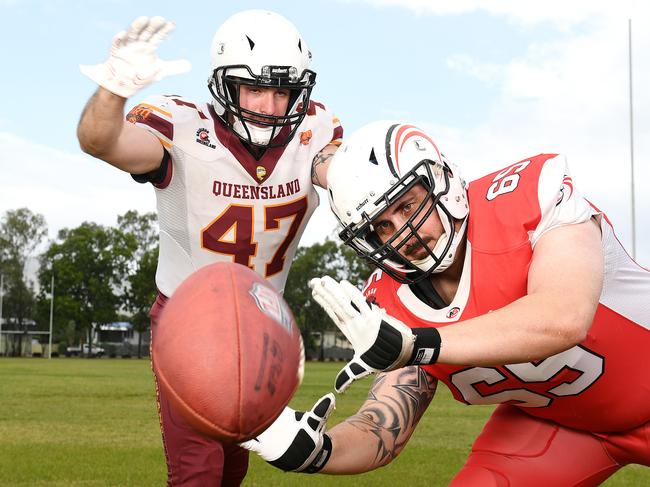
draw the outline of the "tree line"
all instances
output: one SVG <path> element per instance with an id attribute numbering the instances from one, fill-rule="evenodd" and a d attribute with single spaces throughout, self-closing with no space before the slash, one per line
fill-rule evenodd
<path id="1" fill-rule="evenodd" d="M 11 355 L 20 355 L 21 341 L 28 338 L 27 329 L 45 331 L 49 329 L 50 311 L 53 304 L 53 340 L 64 351 L 66 346 L 92 342 L 93 332 L 101 325 L 119 321 L 128 321 L 141 338 L 149 328 L 149 311 L 156 294 L 155 277 L 158 255 L 158 229 L 156 215 L 152 213 L 140 214 L 133 210 L 117 217 L 117 226 L 105 226 L 86 221 L 75 228 L 63 228 L 53 240 L 47 240 L 47 224 L 44 217 L 25 208 L 6 211 L 0 222 L 0 272 L 4 284 L 2 306 L 3 328 L 11 327 L 22 332 L 4 353 Z M 355 256 L 352 250 L 329 239 L 323 242 L 297 249 L 283 294 L 294 313 L 308 348 L 315 333 L 336 329 L 325 313 L 312 299 L 308 283 L 311 278 L 326 275 L 360 284 L 370 275 L 370 267 Z M 36 282 L 30 279 L 27 272 L 28 260 L 37 261 Z M 141 340 L 136 350 L 139 358 L 143 353 Z M 54 281 L 54 299 L 51 303 L 51 285 Z"/>

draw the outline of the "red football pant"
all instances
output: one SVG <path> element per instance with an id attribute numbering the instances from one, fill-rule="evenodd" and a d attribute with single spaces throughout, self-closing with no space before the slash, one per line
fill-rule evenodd
<path id="1" fill-rule="evenodd" d="M 222 487 L 239 486 L 245 477 L 248 467 L 248 451 L 233 444 L 222 443 L 204 436 L 192 429 L 174 409 L 159 386 L 156 377 L 156 386 L 159 416 L 168 475 L 167 487 Z M 155 340 L 155 331 L 160 313 L 167 299 L 159 294 L 151 310 L 151 341 Z"/>
<path id="2" fill-rule="evenodd" d="M 465 465 L 450 484 L 455 487 L 464 486 L 499 487 L 598 486 L 624 465 L 632 463 L 650 466 L 650 423 L 625 432 L 605 434 L 587 432 L 569 429 L 548 421 L 531 417 L 514 406 L 503 404 L 496 409 L 472 447 L 472 451 Z"/>

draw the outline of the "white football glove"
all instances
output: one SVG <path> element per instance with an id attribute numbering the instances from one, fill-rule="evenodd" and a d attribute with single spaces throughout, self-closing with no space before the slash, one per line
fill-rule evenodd
<path id="1" fill-rule="evenodd" d="M 312 279 L 309 284 L 312 289 L 312 295 L 316 302 L 323 308 L 352 345 L 354 349 L 353 359 L 336 376 L 335 388 L 337 392 L 343 392 L 354 381 L 376 372 L 393 370 L 402 367 L 412 358 L 416 337 L 410 328 L 400 321 L 387 315 L 384 310 L 366 300 L 361 291 L 347 281 L 338 282 L 327 276 Z"/>
<path id="2" fill-rule="evenodd" d="M 128 98 L 151 83 L 171 75 L 184 73 L 192 69 L 188 60 L 163 61 L 157 57 L 156 50 L 161 41 L 174 29 L 175 24 L 159 16 L 154 17 L 138 17 L 126 31 L 122 31 L 114 36 L 109 57 L 103 64 L 93 65 L 80 65 L 81 72 L 102 87 L 121 97 Z"/>
<path id="3" fill-rule="evenodd" d="M 319 399 L 311 410 L 306 412 L 298 412 L 287 406 L 270 427 L 256 438 L 240 444 L 240 446 L 256 453 L 270 464 L 285 471 L 312 473 L 319 471 L 326 463 L 331 453 L 332 445 L 328 435 L 324 434 L 327 419 L 335 407 L 335 397 L 331 392 Z"/>

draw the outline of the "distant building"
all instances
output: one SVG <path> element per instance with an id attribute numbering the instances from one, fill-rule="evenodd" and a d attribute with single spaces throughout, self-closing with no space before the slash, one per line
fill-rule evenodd
<path id="1" fill-rule="evenodd" d="M 306 353 L 306 360 L 323 360 L 328 361 L 351 360 L 354 354 L 353 347 L 341 332 L 337 331 L 327 331 L 323 332 L 311 332 L 311 343 L 307 346 Z"/>
<path id="2" fill-rule="evenodd" d="M 133 325 L 128 322 L 114 322 L 100 325 L 98 326 L 95 341 L 105 349 L 108 356 L 133 356 L 137 355 L 137 348 L 140 337 L 140 333 L 133 329 Z M 142 334 L 142 343 L 141 354 L 145 356 L 149 355 L 150 337 L 150 331 L 148 330 Z"/>
<path id="3" fill-rule="evenodd" d="M 133 327 L 131 323 L 125 322 L 112 322 L 114 323 L 103 324 L 99 326 L 97 337 L 97 342 L 105 342 L 119 344 L 129 341 L 133 336 Z"/>
<path id="4" fill-rule="evenodd" d="M 17 321 L 11 318 L 2 318 L 1 324 L 2 324 L 0 336 L 0 355 L 15 356 L 41 356 L 43 351 L 37 336 L 42 335 L 47 336 L 48 332 L 36 330 L 36 321 L 29 319 L 23 320 L 22 326 L 17 323 Z"/>

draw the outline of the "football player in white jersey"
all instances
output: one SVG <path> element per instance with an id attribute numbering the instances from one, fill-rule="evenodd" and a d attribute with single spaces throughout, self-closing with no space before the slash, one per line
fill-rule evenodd
<path id="1" fill-rule="evenodd" d="M 87 103 L 78 126 L 78 139 L 84 151 L 131 174 L 136 181 L 153 183 L 156 192 L 160 230 L 160 253 L 155 283 L 160 293 L 152 309 L 152 340 L 155 340 L 157 317 L 166 300 L 189 274 L 201 267 L 217 261 L 230 261 L 251 267 L 282 290 L 301 235 L 319 200 L 313 184 L 326 185 L 326 168 L 343 135 L 339 121 L 323 105 L 309 99 L 317 75 L 309 69 L 311 54 L 305 41 L 292 23 L 274 12 L 249 9 L 227 19 L 216 32 L 210 50 L 212 70 L 207 84 L 213 99 L 204 104 L 175 96 L 151 96 L 132 109 L 124 120 L 126 100 L 157 79 L 190 70 L 188 61 L 162 61 L 156 54 L 157 47 L 175 26 L 161 17 L 141 17 L 114 37 L 109 60 L 96 66 L 81 66 L 81 71 L 100 86 Z M 247 450 L 203 438 L 186 425 L 159 391 L 159 406 L 169 485 L 197 486 L 218 485 L 240 485 L 248 465 Z"/>
<path id="2" fill-rule="evenodd" d="M 578 193 L 562 156 L 541 153 L 466 184 L 455 167 L 446 160 L 430 136 L 413 125 L 382 121 L 365 126 L 346 140 L 332 160 L 327 177 L 331 208 L 342 224 L 341 239 L 378 267 L 362 292 L 350 284 L 325 277 L 311 281 L 313 295 L 354 346 L 355 356 L 336 377 L 335 388 L 342 393 L 355 379 L 380 372 L 360 412 L 325 433 L 325 423 L 334 403 L 334 396 L 324 397 L 304 417 L 283 416 L 248 446 L 277 467 L 287 470 L 340 474 L 365 472 L 386 464 L 402 451 L 435 393 L 437 381 L 442 381 L 463 404 L 498 404 L 452 486 L 499 486 L 598 485 L 629 462 L 650 466 L 650 360 L 646 357 L 650 344 L 650 273 L 632 260 L 616 238 L 608 218 Z"/>

